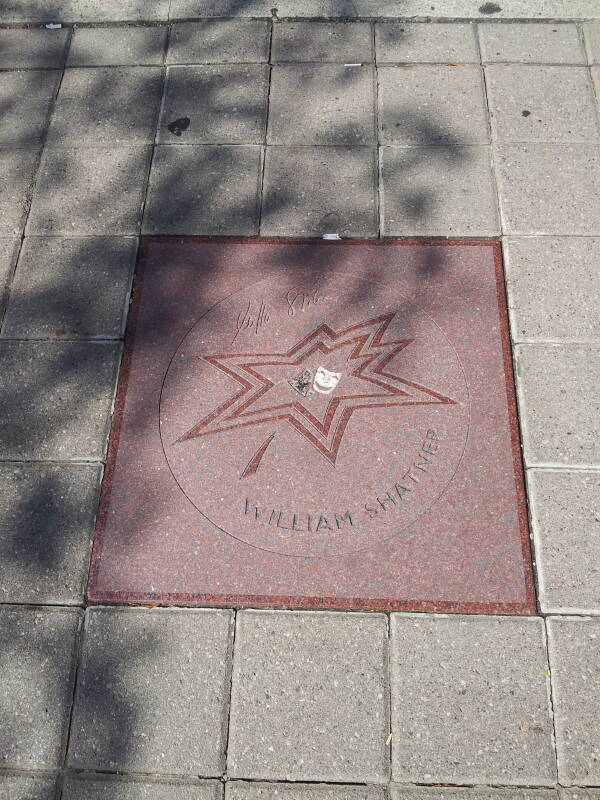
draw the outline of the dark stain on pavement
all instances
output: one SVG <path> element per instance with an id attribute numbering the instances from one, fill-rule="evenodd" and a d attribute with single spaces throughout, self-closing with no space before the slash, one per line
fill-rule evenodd
<path id="1" fill-rule="evenodd" d="M 502 8 L 498 4 L 490 2 L 488 2 L 480 6 L 478 10 L 482 14 L 490 15 L 501 12 Z"/>
<path id="2" fill-rule="evenodd" d="M 181 136 L 184 131 L 189 127 L 190 123 L 190 119 L 187 117 L 183 117 L 175 120 L 168 124 L 168 130 L 173 134 L 177 136 Z"/>

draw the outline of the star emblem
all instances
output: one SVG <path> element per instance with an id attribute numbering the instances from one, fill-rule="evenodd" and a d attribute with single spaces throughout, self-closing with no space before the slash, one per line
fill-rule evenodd
<path id="1" fill-rule="evenodd" d="M 371 409 L 430 404 L 457 404 L 451 398 L 390 371 L 390 364 L 414 339 L 382 341 L 395 313 L 387 313 L 336 332 L 324 322 L 284 353 L 223 353 L 204 355 L 204 360 L 236 381 L 241 388 L 202 419 L 176 441 L 181 442 L 199 437 L 271 422 L 290 426 L 316 448 L 334 466 L 349 422 L 354 413 Z M 342 376 L 332 394 L 312 393 L 304 396 L 294 389 L 293 384 L 299 373 L 314 373 L 319 367 Z M 275 436 L 274 431 L 262 444 L 243 471 L 241 477 L 246 477 L 256 472 L 265 453 Z"/>

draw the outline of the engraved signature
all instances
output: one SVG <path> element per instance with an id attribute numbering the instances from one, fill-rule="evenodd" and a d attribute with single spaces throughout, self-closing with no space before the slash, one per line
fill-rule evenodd
<path id="1" fill-rule="evenodd" d="M 295 287 L 287 291 L 285 297 L 288 307 L 287 312 L 289 316 L 295 316 L 297 311 L 304 312 L 312 305 L 316 305 L 325 301 L 329 298 L 320 295 L 318 287 L 311 291 L 306 291 L 297 287 Z"/>
<path id="2" fill-rule="evenodd" d="M 270 318 L 269 308 L 264 301 L 260 302 L 254 311 L 252 307 L 252 301 L 248 301 L 246 307 L 238 313 L 236 324 L 236 331 L 231 341 L 234 342 L 242 330 L 253 330 L 255 334 L 258 334 L 261 328 L 267 324 Z"/>

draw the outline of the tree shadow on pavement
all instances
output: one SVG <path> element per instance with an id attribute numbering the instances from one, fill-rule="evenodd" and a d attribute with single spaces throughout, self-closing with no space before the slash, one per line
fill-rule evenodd
<path id="1" fill-rule="evenodd" d="M 85 291 L 85 270 L 90 268 L 89 235 L 136 236 L 140 232 L 166 235 L 258 235 L 262 207 L 262 222 L 296 218 L 302 201 L 293 183 L 294 165 L 289 165 L 289 182 L 277 186 L 262 201 L 262 144 L 222 143 L 153 145 L 161 94 L 156 68 L 137 68 L 135 84 L 121 97 L 114 69 L 88 70 L 80 103 L 63 106 L 59 90 L 46 149 L 35 191 L 26 235 L 71 237 L 66 275 L 82 274 L 83 288 L 69 296 L 67 286 L 58 291 L 51 269 L 45 279 L 19 285 L 8 301 L 33 310 L 16 341 L 2 328 L 0 350 L 4 366 L 0 380 L 0 406 L 4 411 L 0 434 L 0 475 L 9 500 L 0 508 L 4 583 L 0 588 L 0 600 L 4 603 L 81 605 L 100 476 L 122 336 L 99 328 L 98 320 L 109 288 L 118 282 L 122 305 L 114 304 L 118 316 L 127 300 L 132 261 L 117 265 L 128 274 L 110 275 L 115 263 L 108 263 L 104 289 Z M 86 651 L 86 707 L 90 709 L 89 732 L 105 753 L 114 754 L 114 767 L 99 757 L 99 769 L 119 774 L 145 745 L 138 733 L 144 693 L 126 680 L 129 669 L 144 670 L 172 644 L 151 633 L 144 639 Z M 460 142 L 436 123 L 435 116 L 414 110 L 397 120 L 419 141 L 439 143 L 433 148 L 408 148 L 404 169 L 417 170 L 424 159 L 444 160 L 459 174 L 467 155 Z M 437 199 L 435 187 L 410 188 L 409 180 L 401 200 L 406 216 L 418 223 L 426 219 Z M 5 768 L 18 768 L 27 761 L 18 708 L 0 734 L 9 755 Z M 231 102 L 220 99 L 219 114 L 235 119 L 242 128 L 264 118 L 264 109 L 233 91 Z M 320 202 L 308 215 L 315 234 L 326 233 L 329 226 L 343 223 L 343 205 L 333 213 L 327 208 L 339 200 L 325 184 Z M 29 660 L 43 664 L 56 649 L 54 634 L 49 629 L 32 639 Z M 436 248 L 428 248 L 419 265 L 423 282 L 444 267 L 443 258 Z M 166 302 L 154 320 L 156 338 L 176 323 L 179 310 Z M 353 145 L 354 129 L 341 120 L 333 133 L 341 148 Z M 211 90 L 190 106 L 190 129 L 211 103 Z M 19 657 L 9 630 L 0 647 L 10 671 L 12 658 Z M 368 170 L 352 188 L 359 197 L 373 193 Z M 223 70 L 218 97 L 227 99 L 229 79 Z M 61 17 L 60 3 L 43 12 L 49 20 Z M 147 519 L 159 511 L 148 489 Z M 71 327 L 57 339 L 58 320 L 67 318 Z M 136 112 L 135 98 L 145 98 L 144 122 Z M 339 3 L 338 12 L 354 15 L 353 2 Z M 215 276 L 208 271 L 198 275 L 198 281 L 207 287 Z M 64 737 L 70 720 L 71 695 L 64 710 Z M 31 147 L 27 132 L 10 147 Z M 8 117 L 20 111 L 16 100 L 3 110 Z M 156 410 L 149 399 L 148 416 L 155 425 Z M 157 760 L 155 773 L 169 773 L 169 768 Z M 85 720 L 79 717 L 78 735 L 85 736 Z M 144 194 L 152 159 L 149 196 Z M 376 145 L 364 147 L 375 160 Z M 38 324 L 46 325 L 43 336 L 35 333 Z M 52 693 L 52 686 L 40 685 L 38 691 Z M 16 756 L 11 738 L 23 749 Z M 77 762 L 77 769 L 95 767 Z"/>

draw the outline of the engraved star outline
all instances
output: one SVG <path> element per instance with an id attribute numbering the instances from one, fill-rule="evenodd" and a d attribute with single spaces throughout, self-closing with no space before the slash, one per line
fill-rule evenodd
<path id="1" fill-rule="evenodd" d="M 176 441 L 183 442 L 199 437 L 273 421 L 285 421 L 313 445 L 334 466 L 347 425 L 355 411 L 373 408 L 434 404 L 451 405 L 459 402 L 429 388 L 387 371 L 386 367 L 396 355 L 415 341 L 411 338 L 382 342 L 383 337 L 396 313 L 392 312 L 370 319 L 336 332 L 324 322 L 284 353 L 220 353 L 203 356 L 203 360 L 225 373 L 241 385 L 241 389 L 203 418 Z M 260 367 L 288 365 L 298 367 L 317 351 L 327 354 L 352 344 L 352 350 L 347 360 L 356 363 L 351 375 L 376 388 L 364 393 L 331 397 L 322 419 L 317 418 L 297 396 L 288 403 L 253 410 L 253 405 L 267 394 L 276 384 L 259 371 Z M 261 446 L 242 473 L 244 477 L 256 472 L 262 457 L 274 437 L 274 432 Z"/>

